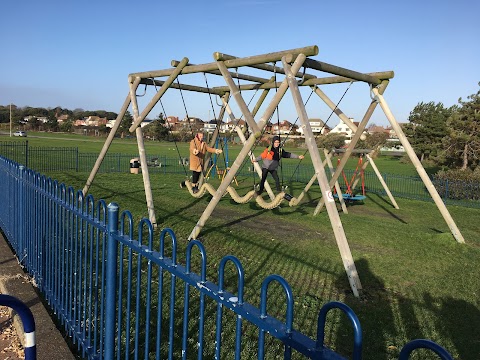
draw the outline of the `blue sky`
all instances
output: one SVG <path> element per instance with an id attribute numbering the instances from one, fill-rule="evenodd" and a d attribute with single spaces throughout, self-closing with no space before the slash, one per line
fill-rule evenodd
<path id="1" fill-rule="evenodd" d="M 195 64 L 213 62 L 212 54 L 216 51 L 242 57 L 318 44 L 320 52 L 314 59 L 361 72 L 393 70 L 395 75 L 385 93 L 385 97 L 398 121 L 404 122 L 415 105 L 422 101 L 442 102 L 446 107 L 456 104 L 459 97 L 465 98 L 477 91 L 480 74 L 479 20 L 480 2 L 472 0 L 440 1 L 329 1 L 309 0 L 298 2 L 279 0 L 213 1 L 135 1 L 87 0 L 81 1 L 28 0 L 24 1 L 5 1 L 2 5 L 0 32 L 3 48 L 0 58 L 0 105 L 14 104 L 18 106 L 80 108 L 87 110 L 104 110 L 118 112 L 128 92 L 128 73 L 170 68 L 170 60 L 187 57 Z M 368 86 L 354 82 L 339 107 L 356 121 L 361 119 L 370 101 Z M 205 119 L 212 118 L 218 107 L 212 108 L 208 97 L 185 93 L 188 114 Z M 167 114 L 184 117 L 185 111 L 178 91 L 172 91 L 163 101 Z M 315 95 L 307 105 L 308 116 L 326 120 L 331 112 Z M 286 97 L 279 109 L 279 118 L 294 121 L 297 116 L 290 97 Z M 334 102 L 338 101 L 349 84 L 321 87 Z M 388 124 L 379 108 L 372 117 L 371 123 Z M 179 81 L 201 86 L 205 85 L 203 77 L 190 79 L 185 76 Z M 209 85 L 219 85 L 218 80 L 208 77 Z M 150 89 L 144 98 L 149 100 L 155 89 Z M 335 125 L 339 120 L 333 115 L 329 124 Z M 150 118 L 155 117 L 161 110 L 155 108 Z M 302 91 L 305 101 L 310 92 Z M 248 102 L 253 95 L 244 95 Z"/>

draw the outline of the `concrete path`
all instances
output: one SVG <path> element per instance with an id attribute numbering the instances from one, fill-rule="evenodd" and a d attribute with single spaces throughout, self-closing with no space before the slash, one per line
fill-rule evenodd
<path id="1" fill-rule="evenodd" d="M 29 277 L 24 272 L 10 248 L 6 240 L 0 232 L 0 293 L 6 294 L 17 297 L 29 307 L 33 314 L 35 319 L 36 333 L 37 355 L 37 360 L 64 360 L 75 359 L 61 333 L 54 324 L 42 302 L 35 290 Z M 23 342 L 23 328 L 17 315 L 14 319 L 15 327 L 20 338 Z"/>

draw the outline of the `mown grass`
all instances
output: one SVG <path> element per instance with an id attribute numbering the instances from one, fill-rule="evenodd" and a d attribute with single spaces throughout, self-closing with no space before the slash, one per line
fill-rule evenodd
<path id="1" fill-rule="evenodd" d="M 395 210 L 385 198 L 369 193 L 364 205 L 349 206 L 349 214 L 340 214 L 363 287 L 362 297 L 358 299 L 352 296 L 328 217 L 324 211 L 316 217 L 312 215 L 321 193 L 314 187 L 300 206 L 293 208 L 286 206 L 269 211 L 261 209 L 254 203 L 243 205 L 234 204 L 228 197 L 222 199 L 201 233 L 201 239 L 208 252 L 208 279 L 215 282 L 217 278 L 217 266 L 222 257 L 231 254 L 239 258 L 245 268 L 246 282 L 245 301 L 258 305 L 260 284 L 265 277 L 275 273 L 285 278 L 293 288 L 295 299 L 295 328 L 312 337 L 316 336 L 317 314 L 322 305 L 333 300 L 340 300 L 351 306 L 361 320 L 364 337 L 364 359 L 396 359 L 403 345 L 414 338 L 428 338 L 442 345 L 457 359 L 478 359 L 480 354 L 480 313 L 478 264 L 480 259 L 480 224 L 478 220 L 479 210 L 451 206 L 449 210 L 466 240 L 466 245 L 456 243 L 435 204 L 396 198 L 401 209 Z M 180 255 L 184 254 L 187 238 L 209 201 L 209 195 L 196 200 L 177 185 L 184 177 L 180 175 L 150 174 L 158 227 L 172 227 L 180 240 Z M 147 215 L 141 175 L 125 174 L 99 174 L 90 190 L 96 199 L 119 202 L 120 208 L 131 210 L 136 222 Z M 329 326 L 326 333 L 327 344 L 342 354 L 349 355 L 353 344 L 350 325 L 339 313 L 329 315 Z M 99 151 L 104 141 L 93 142 L 76 138 L 72 140 L 37 139 L 30 137 L 30 145 L 79 146 L 82 151 Z M 383 173 L 414 175 L 415 171 L 411 165 L 402 163 L 396 158 L 379 157 L 376 164 Z M 48 175 L 80 190 L 85 183 L 88 173 L 49 173 Z M 115 139 L 111 152 L 135 152 L 136 144 L 134 139 Z M 154 151 L 175 153 L 174 144 L 146 143 L 147 152 Z M 245 194 L 252 186 L 251 179 L 240 179 L 239 194 Z M 283 299 L 279 296 L 278 309 L 271 309 L 281 318 Z M 299 195 L 301 184 L 293 184 L 292 195 Z M 429 354 L 422 353 L 411 358 L 434 359 Z M 231 146 L 230 155 L 233 160 L 239 148 Z M 287 149 L 301 154 L 302 149 Z M 179 147 L 186 154 L 186 144 Z M 218 187 L 218 179 L 211 182 Z M 348 165 L 355 167 L 355 160 Z"/>

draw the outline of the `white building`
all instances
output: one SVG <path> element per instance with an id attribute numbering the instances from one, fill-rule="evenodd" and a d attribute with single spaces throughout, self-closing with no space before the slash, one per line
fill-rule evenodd
<path id="1" fill-rule="evenodd" d="M 323 120 L 319 119 L 309 119 L 309 123 L 311 128 L 314 135 L 319 135 L 319 134 L 323 135 L 329 132 L 330 128 L 325 124 Z M 302 126 L 298 126 L 297 132 L 301 134 L 302 136 L 304 135 L 303 130 L 304 130 Z"/>
<path id="2" fill-rule="evenodd" d="M 343 121 L 341 121 L 329 132 L 332 133 L 342 134 L 346 137 L 345 143 L 349 143 L 350 142 L 352 138 L 354 133 L 353 132 Z M 359 125 L 359 122 L 354 122 L 352 118 L 349 119 L 357 126 Z M 363 132 L 366 134 L 366 131 Z"/>
<path id="3" fill-rule="evenodd" d="M 213 133 L 217 127 L 217 123 L 215 119 L 203 124 L 204 128 L 204 131 L 207 133 Z"/>

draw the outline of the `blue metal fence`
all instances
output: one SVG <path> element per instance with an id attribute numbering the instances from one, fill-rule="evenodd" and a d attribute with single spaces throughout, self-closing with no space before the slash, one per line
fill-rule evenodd
<path id="1" fill-rule="evenodd" d="M 201 242 L 191 241 L 186 248 L 186 264 L 182 265 L 177 261 L 178 246 L 174 231 L 165 228 L 156 241 L 151 223 L 146 218 L 135 227 L 131 213 L 127 210 L 120 213 L 117 204 L 108 205 L 102 200 L 95 202 L 91 195 L 84 197 L 82 193 L 4 158 L 0 158 L 0 182 L 6 187 L 0 194 L 0 226 L 25 268 L 31 275 L 83 357 L 90 359 L 209 358 L 246 358 L 282 355 L 286 360 L 299 353 L 310 359 L 343 359 L 340 355 L 326 348 L 323 342 L 326 313 L 334 308 L 343 311 L 352 323 L 354 334 L 353 359 L 361 359 L 361 328 L 357 317 L 349 307 L 340 303 L 329 303 L 322 308 L 318 320 L 317 340 L 312 339 L 293 328 L 293 293 L 287 282 L 276 274 L 268 277 L 262 282 L 260 306 L 256 307 L 244 301 L 244 270 L 238 259 L 232 256 L 225 256 L 218 265 L 218 285 L 207 279 L 207 253 Z M 284 322 L 269 315 L 267 307 L 268 291 L 273 282 L 283 289 L 286 310 Z M 422 342 L 417 346 L 424 347 L 428 345 Z M 194 273 L 193 267 L 200 269 Z"/>

